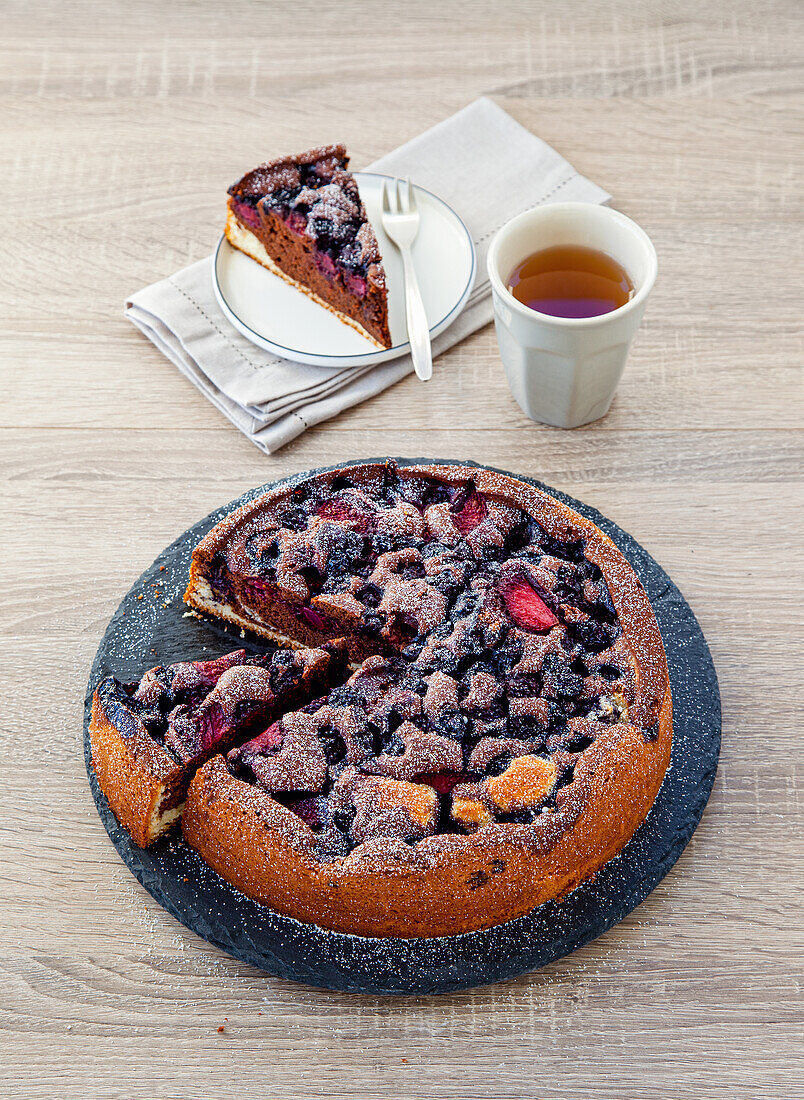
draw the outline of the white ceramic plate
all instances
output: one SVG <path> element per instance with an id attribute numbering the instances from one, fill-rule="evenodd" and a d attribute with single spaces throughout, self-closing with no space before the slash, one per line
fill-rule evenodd
<path id="1" fill-rule="evenodd" d="M 395 358 L 408 351 L 403 273 L 400 254 L 381 229 L 382 182 L 392 178 L 368 172 L 354 172 L 366 210 L 377 236 L 387 278 L 389 317 L 392 348 L 380 349 L 315 302 L 230 245 L 222 235 L 213 263 L 213 284 L 218 303 L 230 323 L 254 344 L 287 359 L 331 367 L 370 365 Z M 467 302 L 475 278 L 476 260 L 473 242 L 465 224 L 449 206 L 427 190 L 414 187 L 420 215 L 420 227 L 412 252 L 432 339 L 454 322 Z"/>

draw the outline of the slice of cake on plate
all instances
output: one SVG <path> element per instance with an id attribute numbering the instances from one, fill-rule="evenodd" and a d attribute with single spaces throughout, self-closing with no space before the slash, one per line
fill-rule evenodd
<path id="1" fill-rule="evenodd" d="M 228 242 L 309 296 L 381 348 L 391 347 L 388 317 L 386 278 L 377 239 L 366 213 L 354 176 L 346 170 L 349 158 L 343 145 L 328 145 L 259 165 L 230 187 L 225 232 Z"/>
<path id="2" fill-rule="evenodd" d="M 152 668 L 136 683 L 123 683 L 111 675 L 101 682 L 94 694 L 90 726 L 93 766 L 100 785 L 119 821 L 128 829 L 136 843 L 145 848 L 164 833 L 181 817 L 188 784 L 195 770 L 214 753 L 228 750 L 292 707 L 301 705 L 343 679 L 346 653 L 343 643 L 333 642 L 319 648 L 279 649 L 272 653 L 249 657 L 243 649 L 210 661 L 193 661 Z"/>

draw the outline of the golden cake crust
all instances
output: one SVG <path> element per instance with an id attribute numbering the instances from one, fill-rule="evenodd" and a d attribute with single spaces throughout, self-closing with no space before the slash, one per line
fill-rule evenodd
<path id="1" fill-rule="evenodd" d="M 125 738 L 107 716 L 97 690 L 94 694 L 89 727 L 93 766 L 100 785 L 118 819 L 130 831 L 133 841 L 145 848 L 170 828 L 180 814 L 184 801 L 183 790 L 188 774 L 187 769 L 145 733 Z M 175 797 L 179 798 L 175 806 L 165 806 Z M 175 816 L 163 811 L 177 810 Z"/>

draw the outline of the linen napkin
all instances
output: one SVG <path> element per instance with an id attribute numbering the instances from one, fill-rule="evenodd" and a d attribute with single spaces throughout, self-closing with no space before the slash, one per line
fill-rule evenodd
<path id="1" fill-rule="evenodd" d="M 273 453 L 310 427 L 378 393 L 413 370 L 410 355 L 370 367 L 331 368 L 302 364 L 279 358 L 251 344 L 230 325 L 218 307 L 212 287 L 210 256 L 134 294 L 126 305 L 126 315 L 205 396 L 265 453 Z M 493 311 L 485 257 L 494 234 L 508 219 L 538 204 L 559 201 L 607 202 L 609 194 L 576 172 L 564 158 L 484 96 L 369 166 L 369 170 L 410 179 L 444 199 L 467 224 L 477 251 L 477 277 L 472 293 L 460 317 L 433 342 L 433 358 L 491 320 Z"/>

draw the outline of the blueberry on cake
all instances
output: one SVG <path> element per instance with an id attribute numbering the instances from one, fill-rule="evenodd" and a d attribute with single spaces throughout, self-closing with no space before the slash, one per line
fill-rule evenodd
<path id="1" fill-rule="evenodd" d="M 93 767 L 101 787 L 118 819 L 126 826 L 137 844 L 145 847 L 169 830 L 181 815 L 188 784 L 195 770 L 214 753 L 224 751 L 285 710 L 308 700 L 344 677 L 346 661 L 345 646 L 335 641 L 316 649 L 277 650 L 268 654 L 248 656 L 243 648 L 211 661 L 192 661 L 152 668 L 135 683 L 123 683 L 111 675 L 102 681 L 94 693 L 90 725 Z"/>
<path id="2" fill-rule="evenodd" d="M 543 492 L 507 476 L 467 467 L 367 462 L 296 480 L 247 504 L 220 523 L 195 549 L 186 599 L 194 607 L 285 643 L 320 646 L 341 635 L 357 668 L 350 678 L 209 758 L 191 780 L 182 825 L 185 838 L 230 884 L 280 912 L 336 930 L 374 936 L 437 936 L 499 924 L 575 888 L 619 852 L 648 813 L 670 762 L 672 709 L 665 656 L 655 617 L 640 582 L 616 547 L 596 526 Z"/>
<path id="3" fill-rule="evenodd" d="M 368 219 L 354 176 L 347 171 L 348 159 L 344 145 L 329 145 L 259 165 L 230 187 L 225 233 L 229 243 L 311 297 L 381 348 L 391 347 L 388 317 L 386 278 L 376 235 Z"/>

